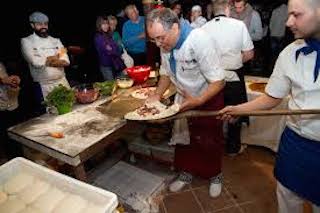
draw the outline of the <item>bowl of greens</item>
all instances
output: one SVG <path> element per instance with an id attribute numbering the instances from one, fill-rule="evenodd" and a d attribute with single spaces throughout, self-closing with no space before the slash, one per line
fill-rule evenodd
<path id="1" fill-rule="evenodd" d="M 94 88 L 98 89 L 101 95 L 106 96 L 110 96 L 115 85 L 115 81 L 113 80 L 108 80 L 110 81 L 98 82 L 94 83 L 93 86 Z"/>
<path id="2" fill-rule="evenodd" d="M 75 94 L 73 90 L 62 85 L 60 85 L 56 87 L 46 96 L 45 100 L 45 104 L 48 106 L 54 106 L 57 110 L 59 115 L 67 113 L 71 111 L 72 111 L 72 107 L 75 101 Z"/>

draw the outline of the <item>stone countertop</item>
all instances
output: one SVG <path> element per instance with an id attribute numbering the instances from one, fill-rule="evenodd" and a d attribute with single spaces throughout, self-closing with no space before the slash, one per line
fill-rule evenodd
<path id="1" fill-rule="evenodd" d="M 101 140 L 126 124 L 126 120 L 118 117 L 114 117 L 104 114 L 97 110 L 97 106 L 104 104 L 110 100 L 110 96 L 106 98 L 103 98 L 91 104 L 85 105 L 77 105 L 72 112 L 62 115 L 53 115 L 45 114 L 25 122 L 12 127 L 8 129 L 9 133 L 17 135 L 29 140 L 37 143 L 71 157 L 75 157 L 88 148 L 97 142 Z M 65 138 L 55 138 L 45 135 L 49 132 L 62 132 Z"/>

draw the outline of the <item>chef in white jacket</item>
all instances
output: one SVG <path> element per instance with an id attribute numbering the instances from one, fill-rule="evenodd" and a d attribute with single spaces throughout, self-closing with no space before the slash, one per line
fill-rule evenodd
<path id="1" fill-rule="evenodd" d="M 70 63 L 66 50 L 60 40 L 56 38 L 49 36 L 48 31 L 48 23 L 49 19 L 46 15 L 40 12 L 33 12 L 29 17 L 29 21 L 34 32 L 34 33 L 26 37 L 21 39 L 21 45 L 22 53 L 26 61 L 28 62 L 32 78 L 36 86 L 36 93 L 38 101 L 42 102 L 49 92 L 53 90 L 53 88 L 61 84 L 67 87 L 70 87 L 68 82 L 65 76 L 64 67 L 68 66 Z"/>

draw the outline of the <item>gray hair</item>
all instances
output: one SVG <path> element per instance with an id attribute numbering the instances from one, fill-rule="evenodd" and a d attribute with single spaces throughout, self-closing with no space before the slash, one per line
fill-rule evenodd
<path id="1" fill-rule="evenodd" d="M 213 11 L 215 15 L 224 14 L 225 9 L 229 6 L 229 0 L 217 0 L 213 1 Z"/>
<path id="2" fill-rule="evenodd" d="M 156 22 L 160 23 L 166 31 L 171 29 L 174 23 L 178 24 L 178 26 L 180 26 L 179 21 L 179 19 L 175 12 L 168 8 L 158 8 L 160 9 L 155 9 L 150 12 L 147 16 L 146 20 L 147 24 L 152 24 Z"/>
<path id="3" fill-rule="evenodd" d="M 125 9 L 125 14 L 127 15 L 129 10 L 133 10 L 138 11 L 137 7 L 133 4 L 130 4 L 126 6 Z"/>

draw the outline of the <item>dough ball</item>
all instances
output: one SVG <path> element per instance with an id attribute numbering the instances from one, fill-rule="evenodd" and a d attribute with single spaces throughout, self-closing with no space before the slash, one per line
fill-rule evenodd
<path id="1" fill-rule="evenodd" d="M 45 193 L 46 192 L 47 192 L 50 187 L 51 186 L 47 183 L 36 178 L 33 184 L 28 186 L 22 190 L 17 194 L 18 198 L 22 200 L 24 203 L 29 204 L 36 200 L 40 195 Z"/>
<path id="2" fill-rule="evenodd" d="M 42 212 L 38 209 L 32 207 L 29 207 L 25 208 L 22 210 L 17 213 L 45 213 L 43 212 Z"/>
<path id="3" fill-rule="evenodd" d="M 35 201 L 30 205 L 34 208 L 38 209 L 43 212 L 51 212 L 58 204 L 61 201 L 65 198 L 66 195 L 67 194 L 62 191 L 56 188 L 51 188 L 51 189 L 47 191 L 47 192 L 39 196 L 36 201 Z"/>
<path id="4" fill-rule="evenodd" d="M 67 213 L 65 212 L 79 213 L 87 206 L 88 202 L 84 199 L 77 195 L 70 194 L 66 197 L 60 202 L 54 210 L 53 213 Z"/>
<path id="5" fill-rule="evenodd" d="M 21 173 L 9 179 L 4 185 L 4 192 L 8 193 L 9 195 L 11 194 L 15 194 L 19 192 L 23 189 L 29 185 L 30 185 L 33 183 L 34 177 L 31 175 L 25 173 Z"/>
<path id="6" fill-rule="evenodd" d="M 10 200 L 8 199 L 7 201 L 1 204 L 0 205 L 0 212 L 3 213 L 17 213 L 26 207 L 26 206 L 22 201 L 18 199 L 14 199 Z"/>
<path id="7" fill-rule="evenodd" d="M 89 203 L 86 208 L 82 211 L 80 212 L 83 213 L 104 213 L 106 212 L 105 207 L 103 207 L 93 203 Z"/>
<path id="8" fill-rule="evenodd" d="M 0 191 L 0 205 L 5 202 L 8 198 L 7 194 L 2 191 Z"/>

